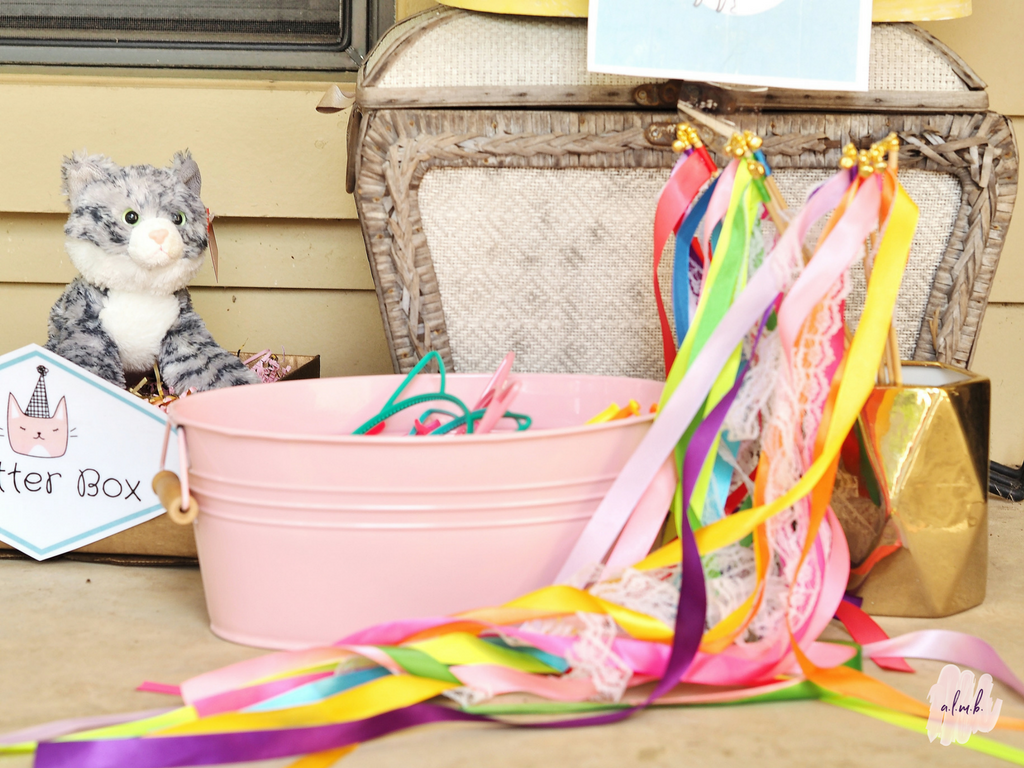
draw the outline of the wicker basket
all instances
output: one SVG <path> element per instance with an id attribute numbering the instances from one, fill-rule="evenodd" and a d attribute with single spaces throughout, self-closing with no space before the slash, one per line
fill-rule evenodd
<path id="1" fill-rule="evenodd" d="M 350 137 L 349 188 L 354 191 L 395 370 L 405 373 L 427 352 L 436 349 L 455 371 L 489 371 L 513 348 L 519 370 L 659 377 L 664 375 L 657 318 L 650 286 L 653 212 L 658 194 L 675 159 L 666 139 L 678 99 L 717 111 L 765 137 L 764 149 L 787 198 L 798 203 L 809 187 L 836 169 L 842 146 L 851 141 L 862 147 L 894 130 L 904 139 L 900 178 L 923 210 L 896 316 L 902 357 L 969 365 L 1014 202 L 1018 162 L 1010 121 L 990 111 L 983 83 L 960 59 L 924 31 L 908 23 L 874 26 L 869 93 L 808 93 L 780 90 L 729 90 L 705 84 L 649 83 L 633 78 L 587 72 L 585 21 L 499 16 L 448 9 L 427 11 L 392 29 L 371 53 L 361 71 Z M 855 275 L 848 320 L 855 325 L 864 291 L 863 275 Z"/>

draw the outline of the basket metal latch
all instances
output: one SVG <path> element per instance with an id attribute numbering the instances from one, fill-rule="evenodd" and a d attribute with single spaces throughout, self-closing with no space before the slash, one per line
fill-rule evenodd
<path id="1" fill-rule="evenodd" d="M 735 98 L 725 89 L 709 84 L 671 80 L 666 82 L 642 84 L 636 87 L 633 92 L 633 100 L 638 106 L 646 108 L 666 108 L 674 110 L 679 102 L 702 111 L 717 114 L 730 114 L 736 111 L 737 106 Z"/>
<path id="2" fill-rule="evenodd" d="M 655 122 L 648 125 L 645 129 L 645 138 L 649 144 L 656 147 L 663 148 L 670 148 L 676 139 L 676 135 L 678 123 L 674 122 Z"/>

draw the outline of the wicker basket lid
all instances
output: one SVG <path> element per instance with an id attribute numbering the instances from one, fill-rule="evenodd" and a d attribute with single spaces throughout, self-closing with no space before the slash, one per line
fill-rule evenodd
<path id="1" fill-rule="evenodd" d="M 913 24 L 877 24 L 873 27 L 868 92 L 807 92 L 783 89 L 751 89 L 695 83 L 676 84 L 673 88 L 652 87 L 646 78 L 588 72 L 587 64 L 587 22 L 581 18 L 550 18 L 482 13 L 450 8 L 434 8 L 400 23 L 387 32 L 368 56 L 360 72 L 357 100 L 362 108 L 553 107 L 636 107 L 673 110 L 678 99 L 723 113 L 760 109 L 814 111 L 915 112 L 975 112 L 989 108 L 984 84 L 962 60 L 935 38 Z M 521 5 L 523 0 L 451 0 L 485 4 Z"/>
<path id="2" fill-rule="evenodd" d="M 495 13 L 537 16 L 582 18 L 588 16 L 588 0 L 440 0 L 445 5 L 470 10 Z M 972 13 L 972 0 L 874 0 L 873 18 L 877 22 L 908 21 L 922 21 L 958 18 L 968 16 Z"/>

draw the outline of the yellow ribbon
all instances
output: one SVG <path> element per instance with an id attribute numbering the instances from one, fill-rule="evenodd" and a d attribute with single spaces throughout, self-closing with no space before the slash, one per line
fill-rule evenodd
<path id="1" fill-rule="evenodd" d="M 56 740 L 61 741 L 86 741 L 119 739 L 137 737 L 155 731 L 187 723 L 195 722 L 198 718 L 196 711 L 192 706 L 185 706 L 157 716 L 123 724 L 71 734 Z"/>
<path id="2" fill-rule="evenodd" d="M 530 673 L 552 674 L 558 671 L 529 654 L 504 648 L 485 641 L 474 635 L 462 632 L 456 632 L 406 646 L 417 649 L 427 654 L 442 664 L 455 665 L 487 664 L 507 667 Z"/>
<path id="3" fill-rule="evenodd" d="M 330 768 L 339 760 L 352 752 L 357 748 L 358 744 L 354 744 L 349 746 L 308 755 L 290 764 L 287 768 Z"/>
<path id="4" fill-rule="evenodd" d="M 543 588 L 506 604 L 507 608 L 529 608 L 547 610 L 560 614 L 583 612 L 608 614 L 633 638 L 655 642 L 670 643 L 673 637 L 673 629 L 657 619 L 647 615 L 610 602 L 578 589 L 563 585 Z"/>
<path id="5" fill-rule="evenodd" d="M 454 683 L 406 675 L 383 677 L 312 704 L 274 711 L 220 714 L 185 724 L 151 732 L 155 736 L 177 736 L 292 728 L 306 728 L 360 720 L 425 701 L 459 685 Z"/>

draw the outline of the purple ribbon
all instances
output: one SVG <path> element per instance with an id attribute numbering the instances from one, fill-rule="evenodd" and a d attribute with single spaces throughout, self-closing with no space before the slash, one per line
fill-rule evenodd
<path id="1" fill-rule="evenodd" d="M 732 388 L 715 406 L 694 432 L 691 438 L 683 464 L 683 517 L 687 516 L 686 511 L 689 507 L 693 491 L 714 441 L 720 432 L 725 418 L 740 389 L 746 370 L 745 365 L 739 372 L 736 382 Z"/>
<path id="2" fill-rule="evenodd" d="M 89 741 L 44 742 L 38 745 L 34 768 L 172 768 L 267 760 L 335 749 L 370 740 L 410 727 L 444 721 L 480 721 L 483 717 L 434 705 L 418 704 L 362 720 L 316 727 L 215 734 Z"/>
<path id="3" fill-rule="evenodd" d="M 682 468 L 683 496 L 683 517 L 687 516 L 693 491 L 696 486 L 699 476 L 715 439 L 721 431 L 725 418 L 739 391 L 749 366 L 746 362 L 739 369 L 733 386 L 698 426 L 691 437 L 687 449 Z M 762 318 L 750 352 L 750 358 L 753 359 L 770 316 L 778 303 L 778 299 L 766 310 Z"/>

